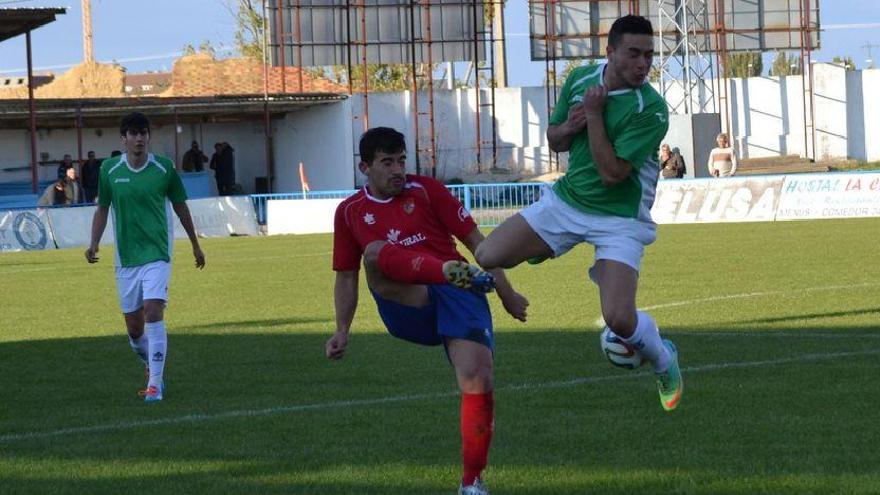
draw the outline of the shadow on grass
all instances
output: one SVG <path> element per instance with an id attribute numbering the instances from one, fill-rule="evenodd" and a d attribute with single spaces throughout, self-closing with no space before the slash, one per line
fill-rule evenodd
<path id="1" fill-rule="evenodd" d="M 310 323 L 324 323 L 332 321 L 328 318 L 310 317 L 303 318 L 297 317 L 292 318 L 278 318 L 255 320 L 222 321 L 210 323 L 191 325 L 186 325 L 179 330 L 185 331 L 189 329 L 218 329 L 244 327 L 272 327 Z"/>
<path id="2" fill-rule="evenodd" d="M 333 363 L 322 356 L 326 335 L 293 333 L 200 335 L 172 334 L 169 339 L 167 400 L 148 408 L 133 393 L 142 385 L 142 371 L 123 336 L 0 343 L 0 388 L 5 392 L 0 417 L 0 478 L 5 493 L 120 493 L 147 490 L 158 493 L 244 493 L 417 494 L 454 493 L 458 468 L 458 403 L 453 374 L 440 348 L 414 346 L 380 333 L 353 333 L 346 359 Z M 661 413 L 649 371 L 625 372 L 608 366 L 598 352 L 597 333 L 567 328 L 544 332 L 498 330 L 496 433 L 488 477 L 494 493 L 550 494 L 561 493 L 723 493 L 728 494 L 837 492 L 868 493 L 877 486 L 880 452 L 870 436 L 880 401 L 880 385 L 864 377 L 877 375 L 877 353 L 841 358 L 836 353 L 869 352 L 860 341 L 810 338 L 811 333 L 870 331 L 865 327 L 811 327 L 786 340 L 786 346 L 759 346 L 740 329 L 716 329 L 725 336 L 710 339 L 670 327 L 685 361 L 687 390 L 681 409 L 672 414 Z"/>

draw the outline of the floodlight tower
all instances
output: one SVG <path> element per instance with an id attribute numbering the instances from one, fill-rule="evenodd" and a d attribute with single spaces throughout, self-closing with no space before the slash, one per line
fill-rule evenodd
<path id="1" fill-rule="evenodd" d="M 668 103 L 673 113 L 686 114 L 712 112 L 716 112 L 714 93 L 711 83 L 714 79 L 710 38 L 709 9 L 706 0 L 655 0 L 657 4 L 658 20 L 658 62 L 661 93 Z"/>

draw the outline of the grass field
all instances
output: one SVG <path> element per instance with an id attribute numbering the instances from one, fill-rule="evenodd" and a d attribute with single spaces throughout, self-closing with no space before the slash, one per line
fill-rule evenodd
<path id="1" fill-rule="evenodd" d="M 203 241 L 209 265 L 202 273 L 194 269 L 186 244 L 179 244 L 168 311 L 169 352 L 166 401 L 148 407 L 136 396 L 144 371 L 128 347 L 116 303 L 111 251 L 103 250 L 101 264 L 88 266 L 79 250 L 3 254 L 0 259 L 3 286 L 0 327 L 0 494 L 127 493 L 454 494 L 459 473 L 458 402 L 452 373 L 440 349 L 420 347 L 396 340 L 385 333 L 364 285 L 347 358 L 335 363 L 323 358 L 323 344 L 334 328 L 329 236 L 215 239 Z M 486 477 L 493 494 L 880 494 L 880 271 L 877 254 L 880 219 L 867 220 L 680 226 L 664 226 L 645 259 L 639 301 L 679 346 L 687 388 L 682 404 L 673 414 L 662 413 L 649 371 L 628 372 L 611 367 L 598 352 L 598 291 L 586 281 L 591 251 L 583 247 L 540 266 L 523 266 L 509 272 L 513 283 L 532 300 L 528 324 L 507 318 L 494 296 L 497 346 L 496 436 Z"/>

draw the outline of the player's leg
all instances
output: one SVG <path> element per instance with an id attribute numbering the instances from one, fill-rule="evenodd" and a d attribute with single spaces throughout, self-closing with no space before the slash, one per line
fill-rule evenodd
<path id="1" fill-rule="evenodd" d="M 478 247 L 475 254 L 476 260 L 484 269 L 511 268 L 526 260 L 539 262 L 550 257 L 559 257 L 584 239 L 577 231 L 577 220 L 580 213 L 560 199 L 552 189 L 548 188 L 543 191 L 541 199 L 506 220 L 498 227 L 492 231 Z"/>
<path id="2" fill-rule="evenodd" d="M 494 287 L 494 278 L 488 273 L 471 264 L 462 261 L 454 260 L 444 261 L 427 254 L 406 249 L 384 241 L 374 241 L 366 246 L 363 257 L 365 266 L 374 267 L 382 274 L 383 278 L 406 284 L 451 284 L 461 288 L 467 288 L 483 292 L 490 292 Z"/>
<path id="3" fill-rule="evenodd" d="M 170 281 L 171 269 L 169 262 L 157 261 L 143 266 L 143 273 L 145 332 L 149 340 L 149 366 L 150 374 L 145 397 L 145 401 L 154 402 L 162 400 L 164 391 L 164 369 L 167 356 L 167 336 L 164 319 L 164 311 L 168 298 L 168 285 Z"/>
<path id="4" fill-rule="evenodd" d="M 465 339 L 447 339 L 447 352 L 455 370 L 458 385 L 461 391 L 460 414 L 460 430 L 462 442 L 462 461 L 463 469 L 460 493 L 475 494 L 488 493 L 482 484 L 481 475 L 487 464 L 494 426 L 493 365 L 492 351 L 485 344 Z"/>
<path id="5" fill-rule="evenodd" d="M 487 270 L 497 268 L 513 268 L 529 258 L 538 257 L 549 257 L 553 255 L 552 249 L 533 229 L 529 223 L 519 212 L 518 213 L 507 219 L 490 233 L 485 240 L 478 245 L 475 255 L 477 262 Z"/>
<path id="6" fill-rule="evenodd" d="M 143 291 L 138 267 L 116 267 L 116 278 L 120 308 L 123 314 L 131 348 L 147 368 L 148 364 L 148 337 L 144 332 Z"/>

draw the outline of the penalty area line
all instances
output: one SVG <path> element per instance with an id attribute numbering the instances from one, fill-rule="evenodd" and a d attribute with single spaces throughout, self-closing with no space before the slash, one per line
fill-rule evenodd
<path id="1" fill-rule="evenodd" d="M 194 414 L 149 420 L 108 423 L 98 425 L 0 435 L 0 443 L 84 434 L 96 434 L 149 427 L 194 423 L 251 417 L 263 417 L 295 412 L 349 408 L 455 397 L 459 395 L 458 391 L 435 393 L 410 394 L 370 399 L 356 399 L 248 410 L 237 410 L 208 414 Z M 814 353 L 772 360 L 718 363 L 681 368 L 684 373 L 695 373 L 729 369 L 771 366 L 850 357 L 864 356 L 880 354 L 880 349 L 873 350 L 827 353 Z M 497 388 L 495 391 L 500 393 L 556 389 L 596 383 L 648 377 L 653 374 L 649 372 L 638 372 L 622 375 L 611 375 L 595 377 L 584 377 L 561 381 L 513 384 Z"/>

